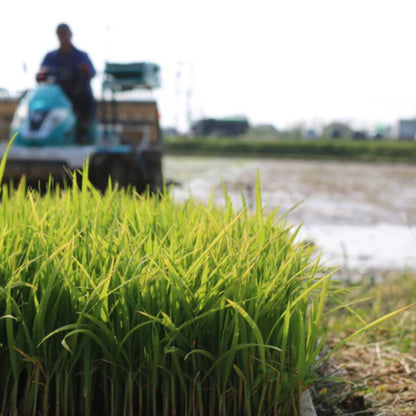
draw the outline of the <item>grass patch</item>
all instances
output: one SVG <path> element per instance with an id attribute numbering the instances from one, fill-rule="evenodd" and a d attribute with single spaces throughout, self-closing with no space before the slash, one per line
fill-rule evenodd
<path id="1" fill-rule="evenodd" d="M 360 325 L 360 321 L 370 322 L 394 310 L 415 303 L 416 283 L 415 275 L 411 273 L 400 273 L 386 272 L 377 278 L 373 276 L 366 276 L 358 283 L 347 288 L 344 297 L 349 302 L 365 297 L 365 301 L 358 303 L 354 306 L 354 315 L 344 309 L 330 315 L 327 324 L 331 329 L 341 339 L 357 330 Z M 416 308 L 414 307 L 385 322 L 382 327 L 364 333 L 355 341 L 368 343 L 379 342 L 386 343 L 404 353 L 411 352 L 416 355 Z"/>
<path id="2" fill-rule="evenodd" d="M 393 161 L 415 163 L 416 157 L 416 141 L 361 141 L 342 139 L 296 140 L 282 140 L 266 141 L 244 138 L 202 138 L 198 137 L 193 139 L 181 138 L 169 138 L 165 140 L 166 153 L 175 154 L 210 155 L 267 157 L 280 158 L 324 159 L 370 161 Z"/>
<path id="3" fill-rule="evenodd" d="M 0 211 L 0 390 L 0 414 L 129 415 L 241 415 L 270 414 L 284 416 L 298 414 L 300 394 L 317 380 L 313 367 L 322 346 L 321 325 L 330 277 L 314 257 L 313 248 L 294 241 L 296 232 L 274 214 L 264 216 L 258 188 L 256 213 L 245 208 L 236 213 L 225 194 L 227 203 L 224 210 L 190 201 L 176 204 L 169 195 L 153 198 L 110 187 L 103 196 L 84 179 L 80 190 L 75 182 L 72 189 L 57 189 L 42 196 L 21 186 L 16 190 L 2 188 Z"/>
<path id="4" fill-rule="evenodd" d="M 320 415 L 349 414 L 353 403 L 361 402 L 370 414 L 376 416 L 412 416 L 416 407 L 416 308 L 413 306 L 400 314 L 384 322 L 382 326 L 363 333 L 352 342 L 347 343 L 345 347 L 334 354 L 321 369 L 321 375 L 326 376 L 318 383 L 316 400 Z M 371 276 L 364 276 L 361 282 L 353 286 L 348 287 L 343 297 L 347 302 L 355 302 L 359 299 L 368 298 L 354 306 L 354 314 L 349 313 L 344 309 L 331 313 L 326 320 L 326 325 L 330 330 L 327 340 L 327 347 L 331 348 L 360 328 L 363 320 L 369 322 L 390 311 L 413 303 L 416 290 L 416 281 L 414 273 L 390 273 L 383 274 L 379 280 Z"/>

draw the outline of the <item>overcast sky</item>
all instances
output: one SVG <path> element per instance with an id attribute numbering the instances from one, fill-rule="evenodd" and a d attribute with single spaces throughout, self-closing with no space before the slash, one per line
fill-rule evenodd
<path id="1" fill-rule="evenodd" d="M 394 122 L 399 118 L 416 117 L 416 0 L 410 0 L 175 0 L 74 0 L 65 2 L 57 0 L 2 0 L 2 22 L 0 26 L 0 86 L 13 91 L 34 85 L 34 76 L 45 53 L 57 46 L 55 26 L 64 20 L 72 27 L 74 45 L 88 52 L 97 70 L 102 72 L 105 61 L 151 61 L 161 65 L 163 86 L 156 94 L 162 115 L 162 124 L 166 126 L 178 123 L 181 128 L 185 126 L 188 101 L 192 117 L 245 114 L 252 123 L 270 123 L 280 128 L 302 121 L 310 125 L 337 120 L 353 122 L 357 126 Z M 98 76 L 93 85 L 97 94 L 101 90 Z M 181 78 L 176 77 L 180 68 Z"/>

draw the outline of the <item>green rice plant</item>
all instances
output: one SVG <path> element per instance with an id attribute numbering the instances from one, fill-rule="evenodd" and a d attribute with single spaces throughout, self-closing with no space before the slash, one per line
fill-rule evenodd
<path id="1" fill-rule="evenodd" d="M 256 213 L 246 208 L 235 211 L 226 195 L 226 208 L 219 208 L 211 203 L 206 206 L 191 199 L 179 205 L 167 193 L 158 197 L 143 196 L 110 185 L 105 195 L 95 191 L 85 176 L 80 187 L 75 180 L 71 188 L 50 190 L 43 195 L 33 190 L 2 188 L 0 210 L 0 414 L 5 415 L 279 415 L 298 415 L 301 393 L 315 382 L 314 365 L 321 348 L 321 319 L 329 285 L 329 273 L 321 267 L 312 247 L 296 242 L 297 231 L 277 216 L 277 211 L 265 216 L 258 187 Z"/>

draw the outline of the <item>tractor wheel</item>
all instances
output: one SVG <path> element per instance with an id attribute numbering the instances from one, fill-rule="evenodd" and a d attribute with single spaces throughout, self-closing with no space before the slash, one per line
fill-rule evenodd
<path id="1" fill-rule="evenodd" d="M 126 167 L 122 162 L 122 160 L 118 159 L 114 159 L 111 163 L 108 168 L 108 170 L 105 176 L 111 178 L 111 182 L 113 186 L 117 184 L 120 188 L 125 187 L 127 187 L 128 183 L 128 181 Z"/>
<path id="2" fill-rule="evenodd" d="M 162 165 L 162 161 L 161 152 L 157 151 L 153 151 L 146 154 L 147 165 L 148 173 L 148 186 L 151 193 L 157 194 L 163 191 L 163 182 Z"/>
<path id="3" fill-rule="evenodd" d="M 114 155 L 105 155 L 99 154 L 92 158 L 90 170 L 90 176 L 92 184 L 99 190 L 104 193 L 108 186 L 108 181 L 110 176 L 112 185 L 118 184 L 119 187 L 125 187 L 129 184 L 127 170 L 129 165 L 123 162 L 123 158 L 119 157 L 114 157 Z"/>

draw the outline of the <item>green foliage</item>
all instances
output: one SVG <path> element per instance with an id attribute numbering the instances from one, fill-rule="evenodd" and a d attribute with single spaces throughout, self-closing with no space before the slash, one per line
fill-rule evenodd
<path id="1" fill-rule="evenodd" d="M 204 206 L 191 200 L 177 205 L 168 194 L 153 198 L 111 188 L 103 195 L 94 190 L 85 178 L 79 190 L 75 181 L 72 189 L 51 191 L 42 196 L 21 186 L 15 191 L 3 186 L 0 210 L 0 414 L 129 415 L 255 415 L 260 414 L 297 415 L 300 394 L 315 381 L 313 366 L 322 344 L 318 342 L 329 277 L 321 269 L 310 247 L 294 241 L 296 233 L 274 215 L 264 216 L 258 187 L 256 214 L 246 209 L 235 212 L 226 195 L 227 207 Z"/>
<path id="2" fill-rule="evenodd" d="M 332 138 L 348 138 L 352 136 L 352 130 L 347 124 L 338 122 L 333 122 L 335 123 L 330 123 L 329 125 L 325 126 L 322 133 L 323 137 Z"/>
<path id="3" fill-rule="evenodd" d="M 378 282 L 373 276 L 364 276 L 360 282 L 352 285 L 344 284 L 346 290 L 342 296 L 343 301 L 354 303 L 353 313 L 347 309 L 336 309 L 336 313 L 330 313 L 325 320 L 327 325 L 331 328 L 332 336 L 343 339 L 347 338 L 349 334 L 356 333 L 362 325 L 366 325 L 391 312 L 400 308 L 405 308 L 403 312 L 383 323 L 381 327 L 360 334 L 359 341 L 366 345 L 376 342 L 390 345 L 404 353 L 416 354 L 416 305 L 414 301 L 414 294 L 416 290 L 416 281 L 414 273 L 407 273 L 389 272 L 382 275 Z M 333 306 L 337 307 L 338 301 L 334 300 Z M 358 303 L 357 299 L 364 299 Z M 408 304 L 412 307 L 407 308 Z"/>
<path id="4" fill-rule="evenodd" d="M 333 140 L 324 139 L 314 140 L 252 140 L 232 138 L 196 138 L 192 139 L 176 138 L 165 141 L 165 148 L 168 153 L 240 156 L 284 157 L 310 159 L 326 159 L 372 161 L 403 161 L 411 163 L 416 162 L 416 142 L 408 141 L 373 141 L 337 139 Z"/>

